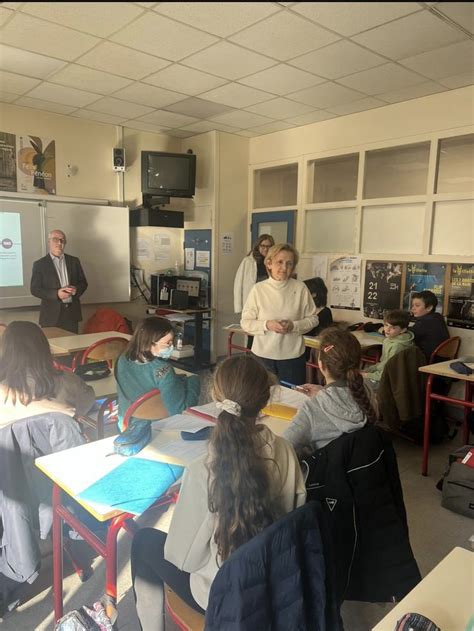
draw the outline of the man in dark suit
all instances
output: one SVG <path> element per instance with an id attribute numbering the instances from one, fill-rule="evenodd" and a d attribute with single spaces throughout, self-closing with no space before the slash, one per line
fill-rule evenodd
<path id="1" fill-rule="evenodd" d="M 79 298 L 87 288 L 88 284 L 80 262 L 78 258 L 63 253 L 67 242 L 65 233 L 60 230 L 52 230 L 48 236 L 49 254 L 35 262 L 34 261 L 31 282 L 31 294 L 41 299 L 39 323 L 41 327 L 56 326 L 75 333 L 78 333 L 78 324 L 82 319 L 81 308 Z"/>

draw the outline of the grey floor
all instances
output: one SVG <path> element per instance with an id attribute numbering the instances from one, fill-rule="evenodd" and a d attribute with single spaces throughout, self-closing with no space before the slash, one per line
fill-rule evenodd
<path id="1" fill-rule="evenodd" d="M 421 448 L 401 439 L 394 440 L 409 522 L 411 544 L 423 577 L 457 545 L 471 550 L 469 539 L 474 531 L 474 524 L 472 520 L 444 509 L 440 506 L 441 493 L 434 487 L 444 471 L 449 453 L 462 443 L 460 432 L 454 440 L 430 448 L 430 472 L 428 478 L 420 475 L 421 459 Z M 20 607 L 0 623 L 1 631 L 44 631 L 53 629 L 52 562 L 50 547 L 46 544 L 41 574 L 36 583 L 31 586 L 31 593 Z M 119 540 L 118 617 L 117 628 L 121 630 L 138 631 L 139 626 L 135 611 L 131 589 L 129 560 L 131 540 L 127 534 L 122 532 Z M 64 583 L 64 603 L 66 612 L 99 599 L 104 589 L 104 561 L 96 557 L 93 561 L 94 574 L 87 582 L 81 583 L 69 566 L 64 570 L 67 574 Z M 346 602 L 343 607 L 343 614 L 346 631 L 368 631 L 390 610 L 390 605 Z M 170 518 L 170 514 L 154 513 L 140 519 L 142 525 L 153 525 Z M 76 542 L 77 550 L 83 554 L 88 550 L 83 542 Z M 461 631 L 444 629 L 441 631 Z M 171 622 L 168 627 L 174 629 Z"/>

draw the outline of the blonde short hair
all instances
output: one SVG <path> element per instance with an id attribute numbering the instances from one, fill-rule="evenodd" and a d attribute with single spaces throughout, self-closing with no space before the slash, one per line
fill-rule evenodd
<path id="1" fill-rule="evenodd" d="M 291 245 L 287 243 L 279 243 L 281 244 L 276 244 L 271 247 L 268 252 L 265 258 L 264 263 L 266 266 L 272 262 L 273 258 L 277 256 L 281 251 L 285 251 L 293 253 L 294 263 L 294 267 L 296 267 L 298 263 L 299 259 L 299 254 L 297 250 Z"/>

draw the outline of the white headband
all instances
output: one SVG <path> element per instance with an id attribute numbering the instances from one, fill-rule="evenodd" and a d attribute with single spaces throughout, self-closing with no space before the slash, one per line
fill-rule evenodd
<path id="1" fill-rule="evenodd" d="M 224 399 L 224 401 L 216 401 L 216 407 L 236 416 L 240 416 L 241 411 L 241 407 L 238 403 L 233 401 L 229 399 Z"/>

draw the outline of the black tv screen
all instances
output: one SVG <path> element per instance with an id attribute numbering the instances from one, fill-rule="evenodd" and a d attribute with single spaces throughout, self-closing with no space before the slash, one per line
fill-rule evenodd
<path id="1" fill-rule="evenodd" d="M 192 197 L 195 192 L 195 182 L 196 156 L 193 154 L 185 154 L 144 151 L 141 153 L 142 158 L 142 193 L 148 195 L 153 195 L 171 197 Z"/>

